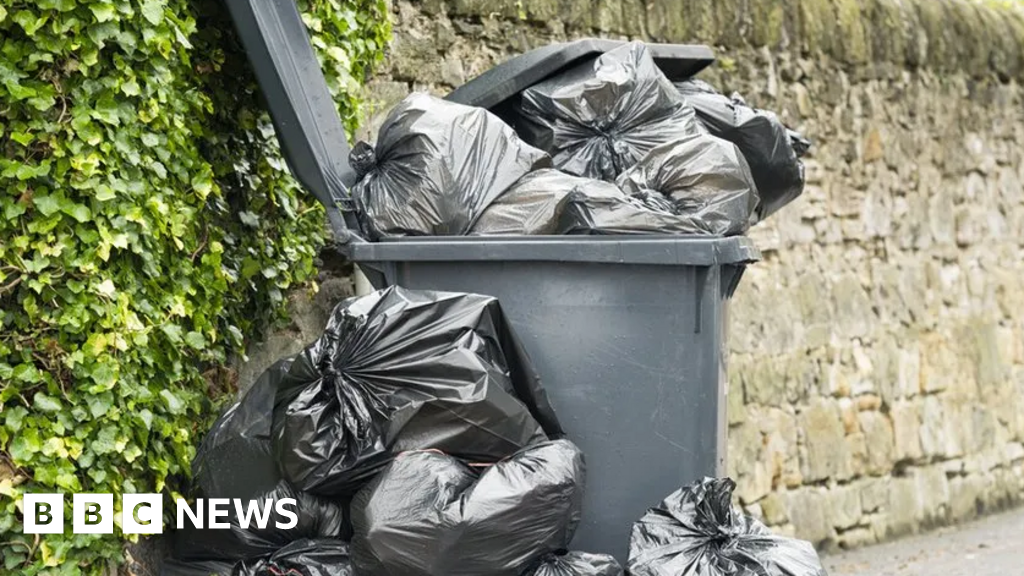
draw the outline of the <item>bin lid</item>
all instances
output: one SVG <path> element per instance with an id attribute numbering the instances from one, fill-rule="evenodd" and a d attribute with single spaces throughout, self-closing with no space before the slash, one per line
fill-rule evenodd
<path id="1" fill-rule="evenodd" d="M 543 261 L 624 264 L 708 266 L 751 263 L 760 260 L 760 252 L 749 238 L 740 236 L 723 238 L 712 238 L 685 236 L 610 236 L 493 236 L 409 237 L 387 238 L 377 242 L 352 244 L 349 248 L 349 257 L 355 263 L 412 262 L 536 262 Z"/>
<path id="2" fill-rule="evenodd" d="M 571 42 L 553 44 L 532 50 L 496 66 L 451 92 L 445 99 L 458 103 L 491 109 L 497 107 L 526 89 L 569 68 L 623 45 L 625 41 L 591 38 Z M 690 78 L 714 62 L 714 54 L 710 47 L 699 45 L 656 44 L 646 44 L 659 68 L 673 81 Z"/>

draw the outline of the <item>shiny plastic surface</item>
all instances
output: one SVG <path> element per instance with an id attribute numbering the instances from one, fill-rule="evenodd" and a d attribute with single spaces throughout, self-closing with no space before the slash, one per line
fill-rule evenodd
<path id="1" fill-rule="evenodd" d="M 702 234 L 718 236 L 740 235 L 747 230 L 758 201 L 756 186 L 746 161 L 735 145 L 717 137 L 705 134 L 697 134 L 655 147 L 641 160 L 622 174 L 617 181 L 618 186 L 627 194 L 652 201 L 663 200 L 665 211 L 684 217 Z"/>
<path id="2" fill-rule="evenodd" d="M 543 391 L 536 372 L 507 323 L 495 298 L 471 294 L 423 292 L 394 287 L 341 302 L 334 310 L 323 335 L 298 354 L 278 387 L 274 418 L 275 455 L 284 476 L 300 488 L 319 494 L 341 496 L 352 494 L 373 477 L 399 451 L 433 448 L 475 461 L 496 462 L 521 448 L 561 434 L 561 429 Z"/>
<path id="3" fill-rule="evenodd" d="M 360 181 L 351 189 L 367 233 L 371 240 L 387 236 L 424 235 L 442 236 L 466 234 L 487 206 L 520 178 L 535 168 L 550 166 L 550 160 L 545 153 L 521 141 L 510 127 L 486 110 L 453 103 L 418 92 L 406 98 L 390 114 L 379 132 L 375 148 L 361 142 L 350 154 L 350 162 L 360 175 Z"/>
<path id="4" fill-rule="evenodd" d="M 268 558 L 254 560 L 238 564 L 234 569 L 232 576 L 355 576 L 350 560 L 348 544 L 339 540 L 329 539 L 312 540 L 302 539 L 293 542 L 277 551 Z"/>
<path id="5" fill-rule="evenodd" d="M 681 94 L 696 110 L 699 120 L 712 134 L 735 144 L 746 159 L 754 178 L 761 201 L 757 211 L 758 217 L 761 221 L 801 195 L 804 187 L 804 167 L 799 157 L 808 151 L 810 143 L 800 135 L 787 129 L 774 113 L 749 107 L 737 93 L 730 98 L 719 93 L 707 83 L 697 79 L 675 84 Z"/>
<path id="6" fill-rule="evenodd" d="M 591 61 L 524 90 L 515 126 L 524 140 L 550 153 L 555 167 L 571 174 L 612 181 L 656 146 L 702 131 L 694 111 L 655 64 L 648 48 L 643 43 L 633 42 L 610 51 Z"/>
<path id="7" fill-rule="evenodd" d="M 660 505 L 650 509 L 635 525 L 631 535 L 628 571 L 633 576 L 827 576 L 816 552 L 809 542 L 774 535 L 761 522 L 734 509 L 731 500 L 735 485 L 732 480 L 706 478 L 669 495 Z"/>
<path id="8" fill-rule="evenodd" d="M 517 576 L 544 555 L 567 547 L 580 517 L 584 488 L 584 462 L 582 453 L 569 441 L 559 440 L 526 448 L 505 460 L 481 470 L 441 452 L 403 453 L 352 500 L 353 558 L 359 573 L 365 576 Z"/>
<path id="9" fill-rule="evenodd" d="M 564 554 L 550 554 L 542 559 L 539 566 L 528 572 L 523 576 L 623 576 L 622 566 L 611 555 L 585 553 L 585 552 L 572 551 Z"/>

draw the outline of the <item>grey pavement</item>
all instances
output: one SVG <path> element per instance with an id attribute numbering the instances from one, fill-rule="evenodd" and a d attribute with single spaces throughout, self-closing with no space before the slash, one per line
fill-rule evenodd
<path id="1" fill-rule="evenodd" d="M 963 525 L 911 537 L 893 542 L 828 556 L 824 560 L 830 576 L 1018 576 L 1024 573 L 1024 510 L 1016 510 Z"/>

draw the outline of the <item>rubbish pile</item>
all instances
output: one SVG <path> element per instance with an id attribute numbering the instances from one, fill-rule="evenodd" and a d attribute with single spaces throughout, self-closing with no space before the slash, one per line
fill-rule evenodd
<path id="1" fill-rule="evenodd" d="M 782 125 L 774 114 L 749 108 L 740 96 L 724 97 L 704 82 L 694 79 L 674 83 L 659 69 L 646 44 L 633 41 L 523 90 L 505 121 L 489 111 L 418 93 L 409 96 L 392 111 L 378 133 L 376 146 L 361 141 L 350 153 L 349 162 L 361 178 L 351 191 L 362 231 L 371 241 L 400 236 L 509 235 L 675 234 L 716 237 L 739 235 L 803 193 L 804 170 L 800 159 L 811 143 Z"/>
<path id="2" fill-rule="evenodd" d="M 239 402 L 227 410 L 205 437 L 193 463 L 196 497 L 241 499 L 259 504 L 268 499 L 295 498 L 298 519 L 292 528 L 258 527 L 229 512 L 230 530 L 189 527 L 174 532 L 174 558 L 163 565 L 163 576 L 229 575 L 234 576 L 392 576 L 616 576 L 624 572 L 611 556 L 568 551 L 581 516 L 585 486 L 584 455 L 564 434 L 532 366 L 494 298 L 470 294 L 407 290 L 396 286 L 339 303 L 322 335 L 296 355 L 271 365 Z M 636 523 L 630 545 L 630 572 L 639 575 L 699 574 L 708 576 L 742 574 L 726 566 L 750 566 L 767 575 L 823 576 L 811 546 L 771 535 L 762 525 L 730 509 L 732 482 L 707 480 L 673 494 Z M 722 566 L 718 572 L 694 571 L 690 566 Z"/>

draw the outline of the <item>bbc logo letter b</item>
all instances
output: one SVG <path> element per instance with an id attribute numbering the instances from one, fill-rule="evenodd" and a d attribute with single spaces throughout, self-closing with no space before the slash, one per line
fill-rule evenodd
<path id="1" fill-rule="evenodd" d="M 113 494 L 73 494 L 73 534 L 113 534 L 113 519 L 115 511 L 113 500 Z"/>
<path id="2" fill-rule="evenodd" d="M 62 494 L 33 494 L 25 493 L 23 497 L 23 511 L 24 515 L 23 530 L 24 534 L 62 534 L 64 530 L 64 503 Z"/>

